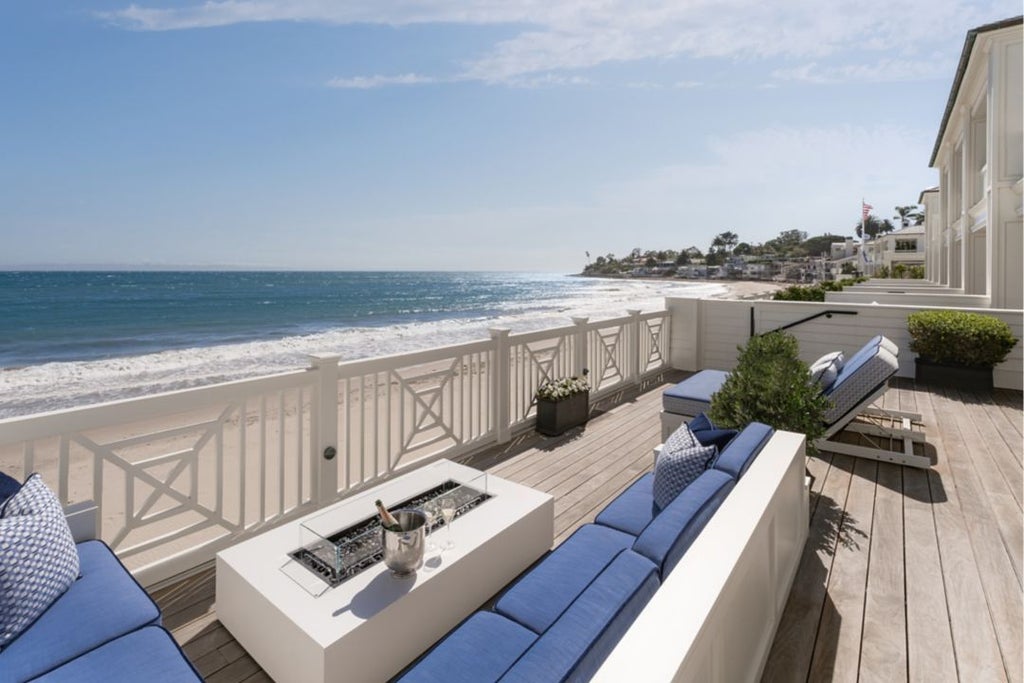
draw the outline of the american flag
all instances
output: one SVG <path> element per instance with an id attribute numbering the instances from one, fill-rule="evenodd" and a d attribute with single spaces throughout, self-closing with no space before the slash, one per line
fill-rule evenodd
<path id="1" fill-rule="evenodd" d="M 867 204 L 862 200 L 862 220 L 866 220 L 869 216 L 869 212 L 875 207 Z"/>

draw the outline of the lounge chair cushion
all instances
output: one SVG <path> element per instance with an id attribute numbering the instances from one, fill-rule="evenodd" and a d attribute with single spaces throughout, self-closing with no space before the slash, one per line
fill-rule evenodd
<path id="1" fill-rule="evenodd" d="M 601 665 L 659 587 L 657 568 L 648 560 L 629 550 L 625 550 L 598 576 L 564 613 L 522 656 L 502 678 L 503 682 L 520 681 L 526 683 L 541 681 L 589 680 Z"/>
<path id="2" fill-rule="evenodd" d="M 8 498 L 0 511 L 0 651 L 31 625 L 66 591 L 79 575 L 79 560 L 74 541 L 60 503 L 38 474 L 32 474 L 18 490 Z"/>
<path id="3" fill-rule="evenodd" d="M 44 683 L 126 683 L 140 681 L 148 683 L 177 683 L 202 680 L 169 633 L 159 626 L 148 626 L 118 638 L 75 659 L 35 680 Z"/>
<path id="4" fill-rule="evenodd" d="M 811 382 L 819 385 L 823 391 L 828 389 L 836 379 L 843 366 L 844 358 L 842 351 L 836 351 L 824 355 L 810 365 Z"/>
<path id="5" fill-rule="evenodd" d="M 0 652 L 0 680 L 25 680 L 46 672 L 84 653 L 142 626 L 161 623 L 158 608 L 106 545 L 100 541 L 88 541 L 77 545 L 80 568 L 80 576 L 63 595 L 46 610 L 32 626 Z"/>
<path id="6" fill-rule="evenodd" d="M 500 598 L 494 607 L 495 611 L 538 633 L 544 633 L 563 613 L 614 560 L 624 550 L 632 546 L 635 537 L 608 527 L 592 524 L 583 526 L 516 583 Z"/>
<path id="7" fill-rule="evenodd" d="M 663 580 L 689 547 L 734 486 L 735 480 L 723 471 L 713 469 L 704 472 L 653 519 L 634 543 L 633 550 L 645 556 L 658 566 Z"/>
<path id="8" fill-rule="evenodd" d="M 712 468 L 723 472 L 738 480 L 746 472 L 750 465 L 773 433 L 773 428 L 765 424 L 757 422 L 752 422 L 721 451 L 711 464 Z"/>
<path id="9" fill-rule="evenodd" d="M 883 386 L 898 371 L 898 362 L 896 356 L 887 350 L 884 345 L 880 344 L 866 350 L 862 349 L 846 363 L 835 381 L 825 393 L 833 404 L 826 412 L 824 419 L 826 425 L 832 425 L 836 423 L 879 388 Z"/>
<path id="10" fill-rule="evenodd" d="M 423 658 L 397 680 L 401 683 L 474 683 L 498 680 L 530 647 L 539 638 L 536 633 L 496 613 L 482 611 L 474 614 L 448 635 Z"/>
<path id="11" fill-rule="evenodd" d="M 652 488 L 655 505 L 660 509 L 667 507 L 680 493 L 703 473 L 717 454 L 717 448 L 713 446 L 704 446 L 696 439 L 684 423 L 680 428 L 669 437 L 656 460 Z"/>
<path id="12" fill-rule="evenodd" d="M 663 393 L 663 409 L 669 413 L 696 416 L 709 410 L 712 395 L 718 391 L 728 376 L 728 372 L 717 370 L 702 370 L 672 387 Z"/>

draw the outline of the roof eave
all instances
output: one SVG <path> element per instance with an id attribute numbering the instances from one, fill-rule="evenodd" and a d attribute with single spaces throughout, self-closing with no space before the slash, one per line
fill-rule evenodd
<path id="1" fill-rule="evenodd" d="M 959 93 L 960 87 L 967 68 L 976 38 L 981 34 L 1024 23 L 1024 15 L 1017 16 L 977 27 L 968 31 L 952 87 L 940 125 L 939 131 L 929 163 L 930 168 L 934 166 L 952 111 Z"/>

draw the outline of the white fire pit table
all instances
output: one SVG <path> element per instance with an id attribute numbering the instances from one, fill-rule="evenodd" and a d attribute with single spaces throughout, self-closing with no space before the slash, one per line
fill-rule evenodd
<path id="1" fill-rule="evenodd" d="M 549 495 L 443 459 L 295 521 L 280 526 L 218 553 L 216 564 L 216 608 L 218 618 L 261 667 L 278 682 L 381 681 L 391 678 L 551 548 L 553 540 L 553 498 Z M 341 530 L 374 515 L 374 500 L 379 498 L 389 507 L 450 480 L 465 484 L 492 497 L 458 517 L 449 529 L 438 529 L 434 538 L 437 549 L 427 551 L 424 565 L 410 578 L 394 578 L 382 561 L 333 587 L 293 558 L 289 554 L 316 541 L 325 529 Z M 454 549 L 439 550 L 451 534 Z"/>

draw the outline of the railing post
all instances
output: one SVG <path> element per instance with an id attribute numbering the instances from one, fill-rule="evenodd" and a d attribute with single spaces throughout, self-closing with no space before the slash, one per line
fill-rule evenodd
<path id="1" fill-rule="evenodd" d="M 587 326 L 589 321 L 589 317 L 572 317 L 572 322 L 576 326 L 574 346 L 574 366 L 572 370 L 572 375 L 581 375 L 585 369 L 588 369 Z"/>
<path id="2" fill-rule="evenodd" d="M 509 338 L 510 330 L 503 328 L 492 328 L 488 330 L 494 343 L 492 368 L 493 372 L 488 374 L 491 385 L 491 414 L 498 443 L 506 443 L 511 440 L 510 419 L 510 403 L 511 369 L 509 355 Z"/>
<path id="3" fill-rule="evenodd" d="M 630 309 L 626 312 L 631 318 L 629 325 L 629 356 L 627 360 L 628 373 L 627 380 L 637 383 L 639 382 L 641 373 L 640 344 L 641 321 L 639 318 L 641 311 L 636 309 Z"/>
<path id="4" fill-rule="evenodd" d="M 324 503 L 337 497 L 338 471 L 338 390 L 338 364 L 341 356 L 313 355 L 310 358 L 311 370 L 317 374 L 316 392 L 317 408 L 315 413 L 316 421 L 313 438 L 316 448 L 314 455 L 316 463 L 314 470 L 317 474 L 317 497 L 319 503 Z"/>

